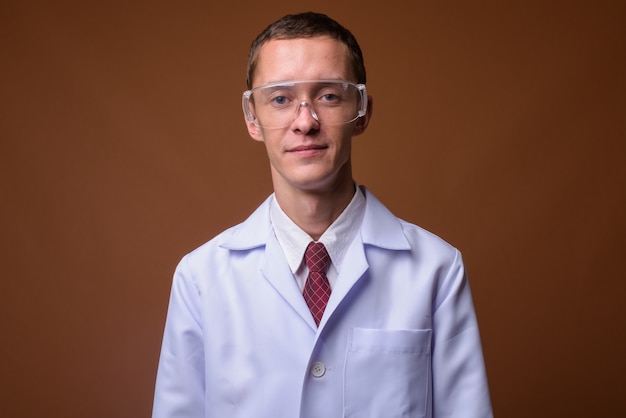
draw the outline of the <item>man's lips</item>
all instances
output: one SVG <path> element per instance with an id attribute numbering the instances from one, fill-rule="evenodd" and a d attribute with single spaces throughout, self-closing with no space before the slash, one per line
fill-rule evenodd
<path id="1" fill-rule="evenodd" d="M 288 149 L 288 152 L 312 152 L 325 149 L 329 147 L 322 145 L 317 144 L 313 144 L 311 145 L 302 145 L 298 146 Z"/>

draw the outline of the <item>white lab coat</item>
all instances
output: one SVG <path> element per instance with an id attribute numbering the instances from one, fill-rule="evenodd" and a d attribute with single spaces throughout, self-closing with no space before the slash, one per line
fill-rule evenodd
<path id="1" fill-rule="evenodd" d="M 366 208 L 360 233 L 350 246 L 318 330 L 313 320 L 270 225 L 269 198 L 244 222 L 227 230 L 183 258 L 175 272 L 157 377 L 153 411 L 153 418 L 196 417 L 236 418 L 435 417 L 491 417 L 492 413 L 476 318 L 461 256 L 457 250 L 425 230 L 396 218 L 370 193 L 366 191 Z"/>

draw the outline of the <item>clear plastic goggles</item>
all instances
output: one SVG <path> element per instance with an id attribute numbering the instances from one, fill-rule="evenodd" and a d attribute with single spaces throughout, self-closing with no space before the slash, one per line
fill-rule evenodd
<path id="1" fill-rule="evenodd" d="M 331 125 L 346 124 L 352 122 L 366 114 L 367 104 L 367 97 L 366 86 L 342 80 L 305 80 L 303 81 L 289 81 L 273 83 L 254 88 L 243 93 L 242 104 L 246 119 L 260 127 L 267 128 L 283 128 L 292 124 L 302 111 L 308 110 L 313 118 L 318 122 Z"/>

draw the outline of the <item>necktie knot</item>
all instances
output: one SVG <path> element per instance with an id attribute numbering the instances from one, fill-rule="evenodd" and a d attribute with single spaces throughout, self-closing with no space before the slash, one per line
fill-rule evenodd
<path id="1" fill-rule="evenodd" d="M 323 243 L 319 242 L 311 242 L 308 246 L 305 252 L 305 262 L 307 266 L 311 272 L 317 272 L 326 273 L 330 263 L 330 257 Z"/>

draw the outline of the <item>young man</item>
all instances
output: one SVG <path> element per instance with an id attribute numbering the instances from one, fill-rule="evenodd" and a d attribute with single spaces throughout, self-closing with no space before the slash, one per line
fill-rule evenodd
<path id="1" fill-rule="evenodd" d="M 362 52 L 350 32 L 324 15 L 307 13 L 286 16 L 268 27 L 252 44 L 248 70 L 248 89 L 243 98 L 244 116 L 250 136 L 267 147 L 274 192 L 246 221 L 226 231 L 183 258 L 175 273 L 157 378 L 153 417 L 266 417 L 277 418 L 382 417 L 492 417 L 476 318 L 461 256 L 457 250 L 425 230 L 394 217 L 366 188 L 356 186 L 351 169 L 351 138 L 364 132 L 372 115 L 372 97 L 367 97 Z"/>

